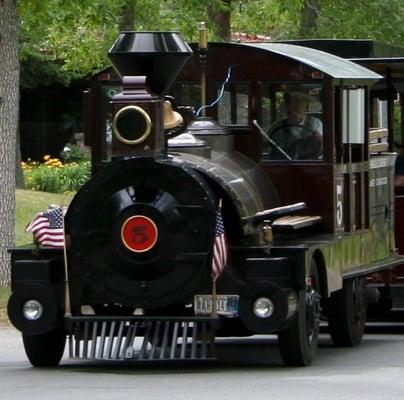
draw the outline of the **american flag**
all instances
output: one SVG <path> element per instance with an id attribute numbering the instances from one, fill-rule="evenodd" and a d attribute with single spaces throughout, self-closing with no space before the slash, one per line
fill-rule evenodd
<path id="1" fill-rule="evenodd" d="M 213 250 L 212 267 L 212 271 L 213 279 L 215 280 L 221 275 L 225 268 L 227 263 L 228 257 L 228 249 L 221 209 L 220 205 L 216 215 L 216 219 L 215 236 Z"/>
<path id="2" fill-rule="evenodd" d="M 64 245 L 64 238 L 63 221 L 64 215 L 62 207 L 58 207 L 37 214 L 26 228 L 26 232 L 32 232 L 35 242 L 39 245 L 58 248 L 62 248 Z"/>

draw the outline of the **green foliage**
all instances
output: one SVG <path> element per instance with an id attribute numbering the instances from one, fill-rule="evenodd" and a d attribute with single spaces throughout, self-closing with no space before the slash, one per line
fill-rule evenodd
<path id="1" fill-rule="evenodd" d="M 67 143 L 64 148 L 61 154 L 61 157 L 65 163 L 67 163 L 77 161 L 90 161 L 90 156 L 89 151 L 81 146 L 77 145 L 78 144 Z"/>
<path id="2" fill-rule="evenodd" d="M 286 3 L 279 1 L 271 1 L 251 0 L 247 2 L 242 2 L 241 7 L 237 4 L 233 5 L 232 22 L 232 32 L 247 32 L 250 34 L 259 34 L 269 36 L 273 39 L 284 39 L 296 36 L 298 26 L 297 21 L 298 13 L 297 8 L 286 7 Z"/>
<path id="3" fill-rule="evenodd" d="M 54 83 L 58 83 L 66 86 L 74 79 L 78 77 L 76 73 L 64 71 L 62 62 L 56 62 L 53 57 L 48 54 L 39 52 L 34 49 L 27 46 L 23 46 L 20 51 L 21 67 L 21 79 L 20 83 L 23 88 L 34 89 L 39 85 L 43 86 L 50 85 Z"/>
<path id="4" fill-rule="evenodd" d="M 349 0 L 323 0 L 325 3 L 321 10 L 319 24 L 319 36 L 332 38 L 371 39 L 401 45 L 404 40 L 404 2 L 400 0 L 360 0 L 353 2 Z"/>
<path id="5" fill-rule="evenodd" d="M 44 0 L 40 6 L 37 1 L 27 0 L 20 0 L 20 7 L 22 48 L 20 52 L 32 54 L 38 53 L 47 55 L 61 65 L 61 71 L 69 77 L 77 75 L 82 76 L 103 68 L 107 62 L 106 56 L 108 47 L 116 36 L 119 11 L 123 2 L 118 0 L 106 2 L 99 0 L 88 2 L 77 0 L 67 2 L 63 0 Z M 31 49 L 30 53 L 26 48 Z"/>
<path id="6" fill-rule="evenodd" d="M 47 84 L 56 81 L 67 85 L 72 79 L 95 73 L 109 65 L 107 54 L 108 50 L 117 36 L 123 12 L 133 12 L 133 28 L 140 31 L 149 30 L 179 30 L 187 41 L 198 41 L 198 23 L 205 20 L 208 26 L 209 40 L 217 39 L 207 14 L 207 7 L 222 11 L 228 6 L 221 0 L 167 0 L 163 2 L 156 0 L 111 0 L 107 2 L 103 0 L 94 0 L 90 2 L 79 0 L 66 1 L 62 0 L 20 0 L 21 30 L 21 55 L 23 66 L 22 82 L 24 87 L 34 87 L 39 84 Z"/>
<path id="7" fill-rule="evenodd" d="M 24 176 L 26 184 L 26 188 L 37 191 L 43 191 L 57 193 L 61 191 L 59 189 L 61 185 L 59 177 L 59 173 L 58 169 L 43 165 L 39 165 L 28 171 L 24 171 Z"/>
<path id="8" fill-rule="evenodd" d="M 77 191 L 90 177 L 91 171 L 91 166 L 89 161 L 76 163 L 74 162 L 65 164 L 60 166 L 56 166 L 43 164 L 35 165 L 30 168 L 25 168 L 24 173 L 26 188 L 36 191 L 40 191 L 54 193 L 64 193 Z"/>
<path id="9" fill-rule="evenodd" d="M 353 2 L 349 0 L 271 0 L 267 1 L 259 0 L 243 0 L 241 4 L 241 13 L 238 1 L 233 1 L 232 24 L 232 31 L 243 31 L 254 34 L 259 33 L 271 36 L 274 40 L 285 39 L 296 39 L 300 37 L 302 16 L 305 7 L 315 7 L 318 17 L 315 37 L 324 38 L 358 38 L 371 39 L 402 45 L 404 40 L 404 2 L 400 0 L 360 0 Z"/>
<path id="10" fill-rule="evenodd" d="M 208 12 L 227 10 L 228 4 L 223 0 L 94 0 L 90 2 L 83 0 L 20 0 L 21 32 L 22 84 L 26 87 L 33 87 L 38 84 L 57 82 L 67 84 L 73 79 L 94 73 L 109 65 L 107 54 L 109 48 L 117 36 L 118 30 L 123 20 L 130 25 L 131 19 L 134 30 L 178 30 L 188 42 L 198 41 L 198 23 L 204 20 L 207 24 L 209 40 L 218 40 Z M 349 0 L 234 0 L 230 3 L 232 32 L 245 32 L 270 36 L 273 40 L 299 38 L 304 11 L 313 6 L 318 16 L 311 31 L 318 37 L 339 38 L 368 38 L 391 43 L 402 44 L 404 40 L 404 2 L 400 0 L 360 0 L 353 2 Z"/>
<path id="11" fill-rule="evenodd" d="M 82 186 L 89 180 L 91 173 L 91 165 L 89 161 L 85 161 L 87 162 L 71 163 L 65 164 L 64 168 L 62 168 L 62 172 L 60 178 L 62 190 L 58 192 L 66 192 L 77 191 Z"/>

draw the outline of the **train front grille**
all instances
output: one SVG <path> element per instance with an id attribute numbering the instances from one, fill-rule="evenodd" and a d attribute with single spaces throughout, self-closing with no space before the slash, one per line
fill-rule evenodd
<path id="1" fill-rule="evenodd" d="M 69 317 L 68 321 L 69 333 L 68 331 L 69 357 L 77 359 L 122 360 L 141 361 L 188 360 L 208 360 L 215 359 L 215 352 L 214 333 L 217 320 L 208 318 L 181 318 L 173 319 L 164 317 L 160 319 L 145 317 L 122 318 L 102 317 Z"/>

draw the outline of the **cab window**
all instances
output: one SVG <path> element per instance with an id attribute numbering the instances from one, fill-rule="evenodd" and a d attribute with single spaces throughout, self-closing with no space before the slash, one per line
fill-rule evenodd
<path id="1" fill-rule="evenodd" d="M 289 161 L 300 160 L 321 160 L 323 147 L 323 133 L 321 85 L 317 83 L 303 84 L 262 84 L 262 100 L 261 121 L 264 132 L 262 139 L 262 156 L 264 160 L 285 160 Z"/>
<path id="2" fill-rule="evenodd" d="M 219 86 L 217 91 L 217 95 L 220 100 L 218 103 L 218 119 L 220 124 L 226 126 L 248 126 L 249 108 L 249 86 L 247 82 L 231 82 L 226 85 L 221 95 L 221 87 Z"/>

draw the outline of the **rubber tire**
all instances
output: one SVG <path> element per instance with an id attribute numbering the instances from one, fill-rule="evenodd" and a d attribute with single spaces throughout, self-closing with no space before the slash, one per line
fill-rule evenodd
<path id="1" fill-rule="evenodd" d="M 282 359 L 287 366 L 307 366 L 311 364 L 315 356 L 317 350 L 319 335 L 319 303 L 317 304 L 318 310 L 318 316 L 315 315 L 315 309 L 308 306 L 307 301 L 306 290 L 301 290 L 298 295 L 298 312 L 293 322 L 285 329 L 278 333 L 278 339 L 280 354 Z M 309 277 L 312 279 L 312 288 L 320 295 L 320 283 L 318 269 L 314 260 L 312 260 Z"/>
<path id="2" fill-rule="evenodd" d="M 63 355 L 66 342 L 66 336 L 63 330 L 57 330 L 43 334 L 37 335 L 28 335 L 22 334 L 23 342 L 26 354 L 31 364 L 35 367 L 50 367 L 58 365 Z"/>
<path id="3" fill-rule="evenodd" d="M 335 346 L 340 347 L 352 347 L 356 346 L 361 342 L 365 328 L 367 312 L 367 306 L 365 288 L 365 279 L 360 277 L 345 280 L 342 289 L 337 292 L 332 294 L 327 304 L 327 312 L 329 329 L 332 340 Z M 361 291 L 357 291 L 358 287 Z"/>

